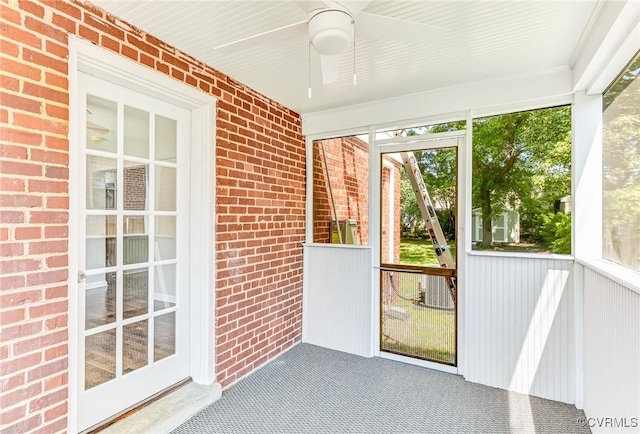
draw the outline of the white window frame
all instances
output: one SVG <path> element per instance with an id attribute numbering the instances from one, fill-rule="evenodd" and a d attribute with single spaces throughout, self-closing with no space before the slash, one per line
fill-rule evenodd
<path id="1" fill-rule="evenodd" d="M 602 15 L 611 14 L 616 16 L 605 37 L 597 45 L 594 43 L 586 59 L 578 58 L 574 74 L 574 84 L 577 88 L 574 96 L 573 111 L 573 153 L 572 157 L 573 177 L 573 242 L 572 251 L 577 262 L 635 291 L 640 293 L 640 272 L 605 259 L 602 252 L 602 96 L 608 85 L 614 81 L 640 49 L 640 2 L 628 1 L 606 5 Z"/>

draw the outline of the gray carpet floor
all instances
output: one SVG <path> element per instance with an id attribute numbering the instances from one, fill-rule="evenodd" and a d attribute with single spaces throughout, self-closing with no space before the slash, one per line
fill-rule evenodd
<path id="1" fill-rule="evenodd" d="M 580 425 L 578 421 L 585 414 L 571 405 L 515 393 L 467 382 L 459 376 L 379 358 L 368 359 L 306 344 L 300 344 L 223 392 L 222 398 L 193 417 L 175 430 L 174 434 L 215 433 L 515 433 L 590 433 L 589 429 Z"/>

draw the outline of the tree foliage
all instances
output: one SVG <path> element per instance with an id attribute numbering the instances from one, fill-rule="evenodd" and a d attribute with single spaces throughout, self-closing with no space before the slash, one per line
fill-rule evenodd
<path id="1" fill-rule="evenodd" d="M 485 247 L 492 245 L 491 220 L 498 216 L 507 208 L 520 212 L 520 237 L 533 242 L 544 242 L 551 248 L 563 252 L 570 247 L 570 217 L 549 217 L 557 211 L 556 204 L 560 198 L 571 194 L 571 114 L 568 106 L 475 119 L 473 127 L 472 180 L 472 207 L 481 209 L 483 225 L 486 231 L 483 238 Z M 455 149 L 440 149 L 414 152 L 430 195 L 439 210 L 438 215 L 446 235 L 451 240 L 455 232 L 456 154 Z M 420 235 L 418 222 L 422 219 L 411 185 L 405 175 L 401 181 L 403 230 Z M 464 121 L 405 131 L 405 135 L 410 135 L 457 130 L 465 127 Z M 554 247 L 554 237 L 564 237 Z M 562 228 L 555 228 L 556 221 L 561 221 Z M 544 222 L 548 225 L 543 235 Z"/>
<path id="2" fill-rule="evenodd" d="M 423 179 L 436 210 L 437 216 L 446 238 L 453 241 L 455 234 L 457 154 L 454 148 L 437 149 L 413 152 L 422 174 Z M 418 206 L 416 197 L 407 175 L 403 172 L 401 184 L 403 232 L 418 237 L 426 236 L 423 223 L 423 217 Z M 464 128 L 465 122 L 455 122 L 414 129 L 405 130 L 404 134 L 410 136 L 420 134 L 434 133 L 458 130 Z"/>
<path id="3" fill-rule="evenodd" d="M 542 220 L 541 233 L 542 237 L 553 253 L 562 254 L 571 254 L 571 215 L 564 213 L 556 213 L 550 212 L 542 215 Z"/>
<path id="4" fill-rule="evenodd" d="M 474 208 L 480 208 L 483 230 L 483 247 L 488 248 L 492 245 L 492 220 L 508 208 L 518 211 L 520 215 L 520 237 L 531 241 L 542 241 L 540 230 L 543 223 L 543 215 L 554 210 L 555 201 L 570 194 L 571 132 L 571 116 L 569 107 L 553 108 L 514 113 L 474 120 L 473 131 L 472 203 Z"/>

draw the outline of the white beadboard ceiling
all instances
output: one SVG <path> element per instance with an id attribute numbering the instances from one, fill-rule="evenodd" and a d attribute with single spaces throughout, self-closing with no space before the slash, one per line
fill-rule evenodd
<path id="1" fill-rule="evenodd" d="M 323 87 L 317 55 L 312 54 L 311 67 L 312 98 L 308 98 L 307 91 L 309 79 L 308 46 L 306 35 L 228 52 L 213 51 L 213 47 L 307 19 L 306 13 L 293 1 L 143 0 L 94 0 L 93 2 L 121 19 L 147 32 L 301 114 L 341 107 L 475 81 L 534 74 L 544 71 L 571 68 L 574 56 L 600 0 L 507 1 L 503 0 L 463 1 L 450 0 L 400 1 L 371 1 L 366 8 L 367 12 L 439 26 L 448 30 L 438 43 L 427 41 L 420 45 L 368 39 L 356 35 L 356 58 L 357 86 L 352 84 L 353 59 L 351 51 L 342 55 L 338 82 Z"/>

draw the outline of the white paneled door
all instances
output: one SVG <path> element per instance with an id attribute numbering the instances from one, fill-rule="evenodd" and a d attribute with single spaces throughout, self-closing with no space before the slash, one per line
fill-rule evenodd
<path id="1" fill-rule="evenodd" d="M 83 430 L 120 412 L 189 376 L 189 156 L 191 115 L 189 111 L 86 74 L 80 74 L 79 97 L 80 117 L 85 133 L 79 140 L 79 197 L 77 222 L 80 236 L 77 247 L 78 267 L 78 356 L 77 365 L 78 429 Z"/>

